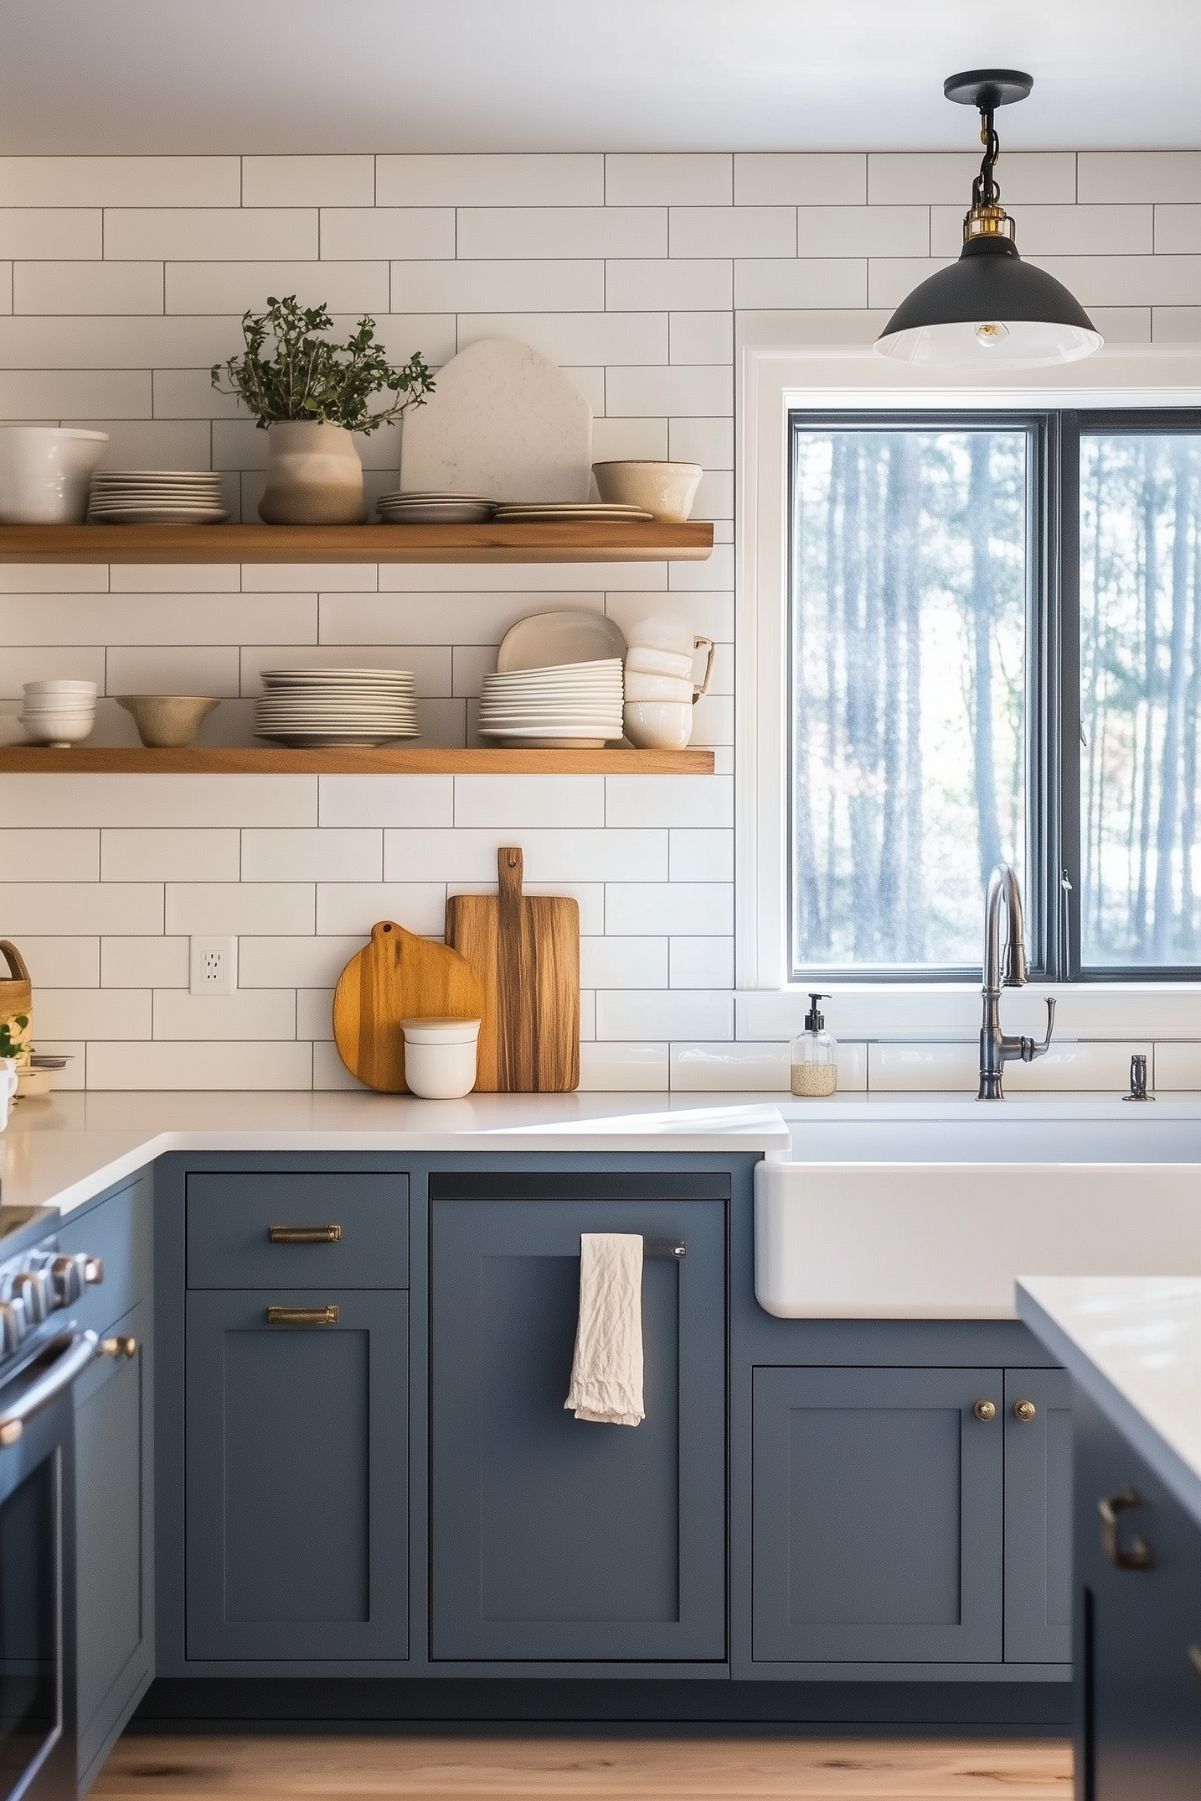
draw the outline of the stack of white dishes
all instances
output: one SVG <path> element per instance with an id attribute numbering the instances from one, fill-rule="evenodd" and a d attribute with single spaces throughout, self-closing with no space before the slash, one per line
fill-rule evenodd
<path id="1" fill-rule="evenodd" d="M 626 657 L 624 724 L 626 737 L 635 747 L 678 750 L 686 747 L 692 737 L 694 704 L 709 690 L 715 651 L 714 642 L 669 618 L 649 618 L 632 627 Z M 699 651 L 705 651 L 706 661 L 701 682 L 694 680 L 695 659 Z"/>
<path id="2" fill-rule="evenodd" d="M 418 737 L 414 673 L 405 670 L 370 668 L 300 668 L 263 670 L 264 691 L 256 702 L 255 735 L 294 747 L 374 747 L 394 740 Z"/>
<path id="3" fill-rule="evenodd" d="M 64 748 L 88 738 L 95 724 L 97 687 L 92 681 L 55 679 L 24 683 L 24 702 L 20 720 L 29 738 L 35 743 L 55 748 Z"/>
<path id="4" fill-rule="evenodd" d="M 142 523 L 179 524 L 221 523 L 228 517 L 221 500 L 220 471 L 105 471 L 92 475 L 88 518 L 92 521 L 120 524 Z"/>
<path id="5" fill-rule="evenodd" d="M 497 521 L 522 522 L 581 522 L 606 521 L 614 523 L 625 523 L 651 520 L 653 516 L 646 508 L 637 505 L 605 502 L 529 502 L 525 503 L 503 503 L 496 506 L 495 515 Z"/>
<path id="6" fill-rule="evenodd" d="M 516 747 L 551 748 L 598 748 L 622 736 L 622 666 L 620 658 L 612 658 L 501 672 L 484 677 L 480 703 L 479 735 Z"/>
<path id="7" fill-rule="evenodd" d="M 400 491 L 381 497 L 377 504 L 381 520 L 388 523 L 426 523 L 457 524 L 480 523 L 492 518 L 497 504 L 486 496 L 436 491 Z"/>

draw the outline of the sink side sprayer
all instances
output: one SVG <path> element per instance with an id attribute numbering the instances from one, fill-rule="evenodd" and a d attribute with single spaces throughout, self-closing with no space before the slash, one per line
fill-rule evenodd
<path id="1" fill-rule="evenodd" d="M 1019 1058 L 1028 1064 L 1044 1054 L 1051 1044 L 1056 1002 L 1052 997 L 1047 1000 L 1047 1032 L 1041 1043 L 1025 1036 L 1006 1036 L 1000 1024 L 1000 988 L 1023 986 L 1027 979 L 1022 900 L 1018 878 L 1010 865 L 1001 862 L 992 869 L 987 889 L 983 967 L 983 1014 L 981 1027 L 978 1100 L 1003 1100 L 1003 1074 L 1005 1062 Z M 1007 932 L 1004 977 L 1001 973 L 1000 929 L 1002 907 L 1007 911 Z"/>

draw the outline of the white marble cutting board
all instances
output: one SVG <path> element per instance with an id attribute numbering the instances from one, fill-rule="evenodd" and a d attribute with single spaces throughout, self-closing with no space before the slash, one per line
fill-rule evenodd
<path id="1" fill-rule="evenodd" d="M 584 501 L 590 497 L 592 414 L 588 401 L 556 365 L 521 341 L 493 337 L 472 344 L 437 371 L 436 391 L 425 405 L 407 412 L 402 435 L 400 483 L 405 490 L 439 490 L 479 494 L 502 501 Z"/>

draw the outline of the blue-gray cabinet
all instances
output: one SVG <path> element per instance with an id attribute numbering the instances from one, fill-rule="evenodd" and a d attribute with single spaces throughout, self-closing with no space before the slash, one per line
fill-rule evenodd
<path id="1" fill-rule="evenodd" d="M 1089 1400 L 1076 1393 L 1075 1502 L 1077 1605 L 1076 1684 L 1076 1798 L 1080 1801 L 1193 1801 L 1201 1790 L 1201 1527 L 1182 1507 L 1163 1482 Z"/>
<path id="2" fill-rule="evenodd" d="M 888 1368 L 759 1368 L 753 1379 L 753 1655 L 757 1661 L 825 1663 L 997 1661 L 1002 1656 L 1002 1382 L 1001 1371 Z"/>
<path id="3" fill-rule="evenodd" d="M 98 1357 L 75 1387 L 77 1646 L 76 1710 L 77 1762 L 81 1777 L 90 1776 L 132 1710 L 152 1675 L 152 1466 L 149 1450 L 151 1383 L 151 1302 L 146 1299 L 117 1321 L 105 1339 L 109 1353 Z"/>
<path id="4" fill-rule="evenodd" d="M 727 1179 L 674 1175 L 628 1178 L 529 1175 L 506 1182 L 431 1180 L 430 1658 L 435 1661 L 699 1662 L 726 1656 L 725 1260 Z M 607 1231 L 641 1232 L 651 1244 L 686 1243 L 686 1257 L 648 1256 L 643 1279 L 646 1420 L 635 1429 L 578 1422 L 564 1409 L 578 1312 L 580 1234 Z"/>
<path id="5" fill-rule="evenodd" d="M 186 1302 L 186 1647 L 189 1660 L 399 1660 L 408 1655 L 408 1295 L 400 1290 L 191 1290 Z"/>
<path id="6" fill-rule="evenodd" d="M 1070 1379 L 1062 1369 L 1037 1368 L 1005 1370 L 1004 1615 L 1005 1659 L 1012 1663 L 1068 1663 L 1071 1656 L 1072 1397 Z"/>

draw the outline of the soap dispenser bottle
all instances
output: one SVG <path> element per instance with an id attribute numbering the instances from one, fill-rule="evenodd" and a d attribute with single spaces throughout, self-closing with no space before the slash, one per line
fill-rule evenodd
<path id="1" fill-rule="evenodd" d="M 837 1089 L 837 1040 L 825 1030 L 824 1017 L 819 1009 L 819 1001 L 831 996 L 810 992 L 810 1007 L 805 1017 L 803 1032 L 793 1039 L 791 1047 L 791 1091 L 795 1096 L 810 1098 L 832 1096 Z"/>

